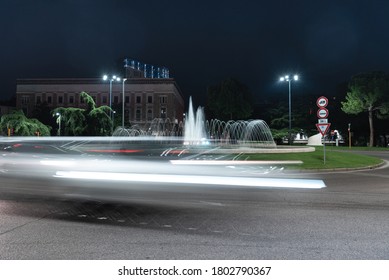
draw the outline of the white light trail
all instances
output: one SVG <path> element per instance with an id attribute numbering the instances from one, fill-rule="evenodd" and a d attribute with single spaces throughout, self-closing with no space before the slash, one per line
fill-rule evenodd
<path id="1" fill-rule="evenodd" d="M 280 164 L 278 165 L 287 164 L 302 164 L 303 162 L 299 160 L 289 160 L 281 161 L 248 161 L 228 160 L 170 160 L 170 164 L 171 163 L 175 165 L 271 165 Z"/>
<path id="2" fill-rule="evenodd" d="M 70 166 L 74 166 L 75 164 L 75 162 L 73 161 L 55 160 L 41 160 L 40 163 L 41 165 L 52 166 L 63 166 L 65 167 Z"/>
<path id="3" fill-rule="evenodd" d="M 85 180 L 123 181 L 127 182 L 150 183 L 165 183 L 189 185 L 210 185 L 229 186 L 252 187 L 277 188 L 318 189 L 325 188 L 326 186 L 322 180 L 302 179 L 263 178 L 243 177 L 213 176 L 191 175 L 165 174 L 130 173 L 93 172 L 75 171 L 57 171 L 54 177 L 61 178 Z"/>

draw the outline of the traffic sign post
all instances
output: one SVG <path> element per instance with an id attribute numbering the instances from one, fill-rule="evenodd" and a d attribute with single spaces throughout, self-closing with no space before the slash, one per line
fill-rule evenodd
<path id="1" fill-rule="evenodd" d="M 326 151 L 325 140 L 325 136 L 328 132 L 331 124 L 329 123 L 321 123 L 317 124 L 316 125 L 316 126 L 321 134 L 322 134 L 323 150 L 323 161 L 325 165 L 326 163 Z"/>
<path id="2" fill-rule="evenodd" d="M 322 96 L 317 99 L 316 103 L 318 107 L 319 108 L 317 112 L 318 122 L 316 126 L 318 130 L 322 135 L 323 151 L 323 161 L 325 165 L 326 163 L 326 157 L 325 140 L 325 136 L 328 132 L 329 129 L 331 125 L 328 121 L 329 112 L 326 108 L 328 104 L 328 100 L 326 97 Z"/>

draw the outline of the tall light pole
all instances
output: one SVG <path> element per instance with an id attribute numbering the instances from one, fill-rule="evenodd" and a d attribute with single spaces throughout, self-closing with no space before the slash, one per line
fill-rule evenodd
<path id="1" fill-rule="evenodd" d="M 349 123 L 348 126 L 348 132 L 349 144 L 349 148 L 351 148 L 351 141 L 352 143 L 351 138 L 351 123 Z"/>
<path id="2" fill-rule="evenodd" d="M 59 136 L 61 136 L 61 114 L 57 112 L 56 115 L 57 117 L 58 115 L 57 122 L 59 126 L 57 134 Z"/>
<path id="3" fill-rule="evenodd" d="M 110 78 L 109 79 L 108 75 L 104 75 L 103 78 L 104 81 L 109 80 L 109 106 L 111 110 L 110 113 L 110 117 L 113 122 L 112 105 L 112 82 L 115 81 L 120 82 L 120 77 L 114 75 Z"/>
<path id="4" fill-rule="evenodd" d="M 122 129 L 124 129 L 125 112 L 125 82 L 127 79 L 128 78 L 124 78 L 122 81 Z"/>
<path id="5" fill-rule="evenodd" d="M 294 75 L 293 78 L 288 75 L 286 75 L 280 78 L 281 83 L 282 82 L 287 81 L 289 85 L 289 132 L 288 141 L 290 146 L 292 143 L 292 138 L 291 140 L 292 135 L 291 131 L 292 125 L 291 126 L 292 121 L 291 112 L 291 82 L 294 81 L 298 81 L 298 75 Z"/>

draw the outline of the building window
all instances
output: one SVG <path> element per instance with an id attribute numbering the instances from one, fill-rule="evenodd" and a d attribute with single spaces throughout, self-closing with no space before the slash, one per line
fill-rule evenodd
<path id="1" fill-rule="evenodd" d="M 118 104 L 119 102 L 119 100 L 118 96 L 114 96 L 114 104 Z"/>
<path id="2" fill-rule="evenodd" d="M 29 103 L 29 96 L 22 96 L 21 101 L 22 104 L 25 105 Z"/>
<path id="3" fill-rule="evenodd" d="M 148 121 L 152 121 L 153 117 L 153 113 L 152 109 L 148 109 L 147 112 L 147 119 Z"/>
<path id="4" fill-rule="evenodd" d="M 141 103 L 141 96 L 136 96 L 136 103 L 139 104 Z"/>
<path id="5" fill-rule="evenodd" d="M 149 103 L 153 103 L 153 96 L 149 95 L 147 98 L 147 102 Z"/>
<path id="6" fill-rule="evenodd" d="M 81 104 L 85 103 L 84 99 L 80 96 L 80 102 Z"/>
<path id="7" fill-rule="evenodd" d="M 166 118 L 167 113 L 167 109 L 164 107 L 162 107 L 160 113 L 160 118 Z"/>
<path id="8" fill-rule="evenodd" d="M 96 96 L 92 96 L 92 98 L 96 104 L 97 97 Z"/>
<path id="9" fill-rule="evenodd" d="M 102 101 L 103 104 L 107 104 L 107 96 L 103 96 Z"/>
<path id="10" fill-rule="evenodd" d="M 167 96 L 161 96 L 159 97 L 160 101 L 160 104 L 167 104 L 167 100 L 168 100 Z"/>
<path id="11" fill-rule="evenodd" d="M 41 104 L 41 96 L 37 96 L 36 98 L 36 102 L 37 104 Z"/>
<path id="12" fill-rule="evenodd" d="M 72 104 L 74 103 L 74 96 L 70 96 L 69 99 L 69 103 Z"/>
<path id="13" fill-rule="evenodd" d="M 141 110 L 142 109 L 138 108 L 137 107 L 135 117 L 136 121 L 141 121 Z"/>
<path id="14" fill-rule="evenodd" d="M 127 105 L 130 101 L 130 100 L 129 96 L 125 96 L 125 102 Z"/>
<path id="15" fill-rule="evenodd" d="M 63 103 L 63 96 L 58 96 L 58 103 L 61 104 Z"/>
<path id="16" fill-rule="evenodd" d="M 47 99 L 47 103 L 50 104 L 52 103 L 52 96 L 48 96 Z"/>

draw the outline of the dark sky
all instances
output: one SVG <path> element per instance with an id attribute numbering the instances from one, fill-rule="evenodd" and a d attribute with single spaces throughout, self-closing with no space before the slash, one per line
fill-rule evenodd
<path id="1" fill-rule="evenodd" d="M 361 72 L 375 70 L 389 71 L 389 1 L 383 0 L 288 1 L 284 0 L 196 1 L 112 0 L 0 0 L 0 32 L 1 36 L 0 51 L 0 99 L 5 99 L 15 93 L 16 78 L 86 78 L 99 77 L 106 73 L 123 73 L 122 61 L 125 57 L 132 58 L 151 64 L 168 67 L 172 76 L 176 79 L 186 98 L 192 95 L 196 103 L 204 102 L 206 87 L 229 77 L 235 77 L 247 85 L 257 100 L 270 95 L 287 94 L 287 86 L 278 82 L 279 76 L 288 73 L 298 73 L 302 79 L 296 85 L 294 94 L 304 93 L 332 95 L 338 84 L 349 80 L 352 75 Z"/>

